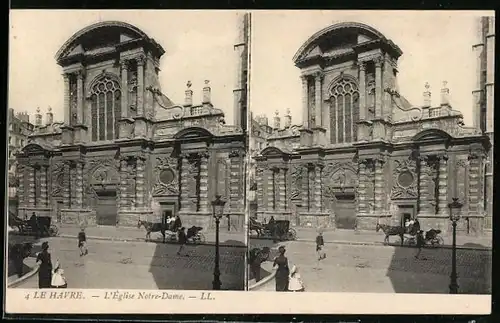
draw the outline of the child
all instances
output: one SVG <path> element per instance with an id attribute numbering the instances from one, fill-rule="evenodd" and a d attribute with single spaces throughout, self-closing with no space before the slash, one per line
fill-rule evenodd
<path id="1" fill-rule="evenodd" d="M 86 233 L 85 235 L 84 227 L 82 227 L 81 230 L 78 235 L 78 246 L 80 250 L 80 256 L 83 256 L 88 254 L 88 251 L 86 241 Z"/>
<path id="2" fill-rule="evenodd" d="M 326 258 L 326 254 L 323 250 L 324 244 L 324 240 L 322 235 L 322 231 L 320 231 L 319 230 L 318 235 L 316 238 L 316 245 L 317 261 L 317 265 L 316 269 L 319 269 L 319 262 L 322 260 Z"/>
<path id="3" fill-rule="evenodd" d="M 64 275 L 64 271 L 61 267 L 58 260 L 57 260 L 55 268 L 52 272 L 51 284 L 51 288 L 67 288 L 67 283 L 66 279 Z"/>
<path id="4" fill-rule="evenodd" d="M 296 266 L 294 264 L 290 272 L 288 290 L 292 292 L 304 292 L 305 290 L 303 282 Z"/>
<path id="5" fill-rule="evenodd" d="M 185 227 L 181 227 L 178 233 L 178 242 L 180 245 L 178 250 L 177 255 L 181 256 L 181 251 L 183 250 L 185 245 L 187 242 L 187 238 L 185 230 Z M 190 256 L 187 254 L 185 254 L 185 256 Z"/>
<path id="6" fill-rule="evenodd" d="M 417 243 L 418 252 L 417 253 L 415 256 L 416 259 L 419 259 L 420 254 L 422 250 L 422 248 L 425 244 L 425 240 L 423 234 L 423 230 L 419 230 L 416 237 Z"/>

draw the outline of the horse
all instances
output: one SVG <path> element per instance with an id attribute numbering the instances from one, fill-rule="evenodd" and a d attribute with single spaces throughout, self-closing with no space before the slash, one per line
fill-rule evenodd
<path id="1" fill-rule="evenodd" d="M 163 237 L 163 243 L 165 243 L 165 240 L 166 236 L 165 231 L 167 230 L 166 225 L 167 224 L 159 223 L 154 223 L 147 221 L 139 220 L 138 223 L 137 228 L 141 228 L 143 225 L 146 230 L 146 235 L 145 239 L 146 241 L 151 240 L 150 236 L 152 232 L 161 232 L 161 233 Z"/>
<path id="2" fill-rule="evenodd" d="M 254 231 L 256 232 L 258 237 L 259 237 L 264 233 L 262 232 L 264 229 L 264 225 L 256 221 L 255 219 L 251 218 L 250 219 L 249 232 Z"/>
<path id="3" fill-rule="evenodd" d="M 385 236 L 384 243 L 387 244 L 389 243 L 389 237 L 392 236 L 396 235 L 400 236 L 402 246 L 404 242 L 404 238 L 405 228 L 400 226 L 391 226 L 384 224 L 377 223 L 376 230 L 377 233 L 380 229 L 384 232 Z"/>

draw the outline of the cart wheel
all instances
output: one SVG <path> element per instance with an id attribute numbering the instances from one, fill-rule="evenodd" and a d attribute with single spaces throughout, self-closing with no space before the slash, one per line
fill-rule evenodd
<path id="1" fill-rule="evenodd" d="M 436 244 L 437 246 L 442 245 L 440 246 L 444 245 L 444 240 L 443 238 L 439 236 L 436 240 Z"/>
<path id="2" fill-rule="evenodd" d="M 288 240 L 296 240 L 297 236 L 296 231 L 294 229 L 290 228 L 288 232 Z"/>
<path id="3" fill-rule="evenodd" d="M 201 243 L 202 244 L 206 242 L 206 239 L 203 233 L 199 233 L 199 238 L 197 242 L 197 243 Z"/>

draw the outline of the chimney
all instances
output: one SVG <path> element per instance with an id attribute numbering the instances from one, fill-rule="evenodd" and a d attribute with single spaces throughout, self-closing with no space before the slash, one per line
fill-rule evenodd
<path id="1" fill-rule="evenodd" d="M 425 90 L 423 93 L 424 102 L 423 103 L 423 107 L 430 107 L 431 105 L 431 92 L 429 91 L 430 87 L 429 83 L 427 81 L 425 84 Z"/>
<path id="2" fill-rule="evenodd" d="M 35 117 L 35 126 L 41 126 L 42 124 L 42 115 L 40 113 L 40 109 L 41 108 L 37 107 Z"/>
<path id="3" fill-rule="evenodd" d="M 191 81 L 188 81 L 186 85 L 187 87 L 186 91 L 185 92 L 185 101 L 184 106 L 188 107 L 192 106 L 192 100 L 193 92 L 191 89 L 192 84 Z"/>
<path id="4" fill-rule="evenodd" d="M 276 110 L 274 120 L 274 129 L 276 130 L 280 129 L 280 121 L 279 112 L 280 111 Z"/>
<path id="5" fill-rule="evenodd" d="M 442 106 L 446 106 L 449 105 L 449 88 L 447 88 L 447 81 L 444 81 L 443 83 L 443 87 L 441 90 L 441 104 Z"/>
<path id="6" fill-rule="evenodd" d="M 205 85 L 203 89 L 203 99 L 202 103 L 205 104 L 210 104 L 211 102 L 211 89 L 209 84 L 209 80 L 205 80 Z"/>
<path id="7" fill-rule="evenodd" d="M 46 125 L 50 125 L 53 124 L 53 116 L 52 109 L 49 105 L 48 110 L 48 112 L 46 114 Z"/>
<path id="8" fill-rule="evenodd" d="M 285 118 L 285 128 L 287 129 L 291 127 L 291 119 L 290 110 L 291 109 L 287 108 Z"/>

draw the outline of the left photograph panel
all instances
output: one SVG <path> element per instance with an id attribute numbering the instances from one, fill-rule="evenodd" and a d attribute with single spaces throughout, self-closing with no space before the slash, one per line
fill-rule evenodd
<path id="1" fill-rule="evenodd" d="M 242 12 L 86 11 L 15 11 L 11 12 L 9 67 L 8 142 L 8 249 L 7 288 L 30 288 L 227 290 L 246 290 L 246 129 L 247 119 L 246 104 L 248 52 L 248 15 Z"/>

